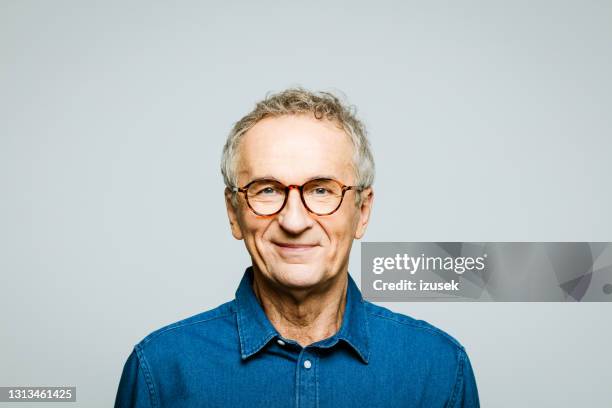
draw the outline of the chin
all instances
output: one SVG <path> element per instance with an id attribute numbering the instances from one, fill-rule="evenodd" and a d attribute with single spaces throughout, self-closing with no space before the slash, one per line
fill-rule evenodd
<path id="1" fill-rule="evenodd" d="M 278 282 L 287 287 L 298 288 L 303 288 L 312 287 L 322 282 L 325 274 L 324 270 L 320 265 L 300 264 L 284 264 L 272 269 L 272 274 Z"/>

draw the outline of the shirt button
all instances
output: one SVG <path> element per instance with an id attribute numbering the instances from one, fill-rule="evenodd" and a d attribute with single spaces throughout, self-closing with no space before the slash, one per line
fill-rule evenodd
<path id="1" fill-rule="evenodd" d="M 305 360 L 303 364 L 304 368 L 309 369 L 311 368 L 312 364 L 310 360 Z"/>
<path id="2" fill-rule="evenodd" d="M 279 339 L 278 338 L 277 342 L 279 345 L 284 346 L 286 344 L 283 340 Z"/>

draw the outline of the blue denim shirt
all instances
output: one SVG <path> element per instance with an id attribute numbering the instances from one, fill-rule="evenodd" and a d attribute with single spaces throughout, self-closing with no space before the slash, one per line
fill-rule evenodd
<path id="1" fill-rule="evenodd" d="M 427 323 L 392 311 L 363 300 L 359 289 L 349 274 L 345 312 L 340 330 L 333 336 L 304 347 L 291 339 L 280 336 L 267 318 L 252 289 L 253 271 L 248 267 L 237 290 L 235 299 L 210 310 L 162 328 L 150 334 L 135 346 L 124 367 L 116 398 L 115 407 L 235 407 L 264 408 L 287 407 L 337 408 L 376 407 L 479 407 L 478 393 L 470 362 L 463 347 L 449 335 Z"/>

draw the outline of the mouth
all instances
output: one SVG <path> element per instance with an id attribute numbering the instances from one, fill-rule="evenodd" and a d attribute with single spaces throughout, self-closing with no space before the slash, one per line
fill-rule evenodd
<path id="1" fill-rule="evenodd" d="M 275 246 L 281 253 L 288 254 L 300 254 L 308 252 L 312 250 L 318 246 L 318 244 L 306 244 L 290 243 L 272 242 Z"/>

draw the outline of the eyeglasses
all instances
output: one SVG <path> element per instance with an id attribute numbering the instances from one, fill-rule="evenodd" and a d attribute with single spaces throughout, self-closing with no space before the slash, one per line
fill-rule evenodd
<path id="1" fill-rule="evenodd" d="M 274 179 L 259 179 L 252 181 L 243 187 L 233 187 L 231 191 L 244 193 L 248 207 L 257 215 L 264 216 L 272 216 L 280 213 L 286 204 L 290 189 L 298 189 L 302 202 L 307 210 L 312 213 L 321 216 L 330 215 L 337 211 L 342 203 L 344 195 L 348 190 L 363 191 L 357 186 L 347 186 L 334 179 L 319 178 L 308 181 L 302 185 L 291 185 L 287 186 Z"/>

